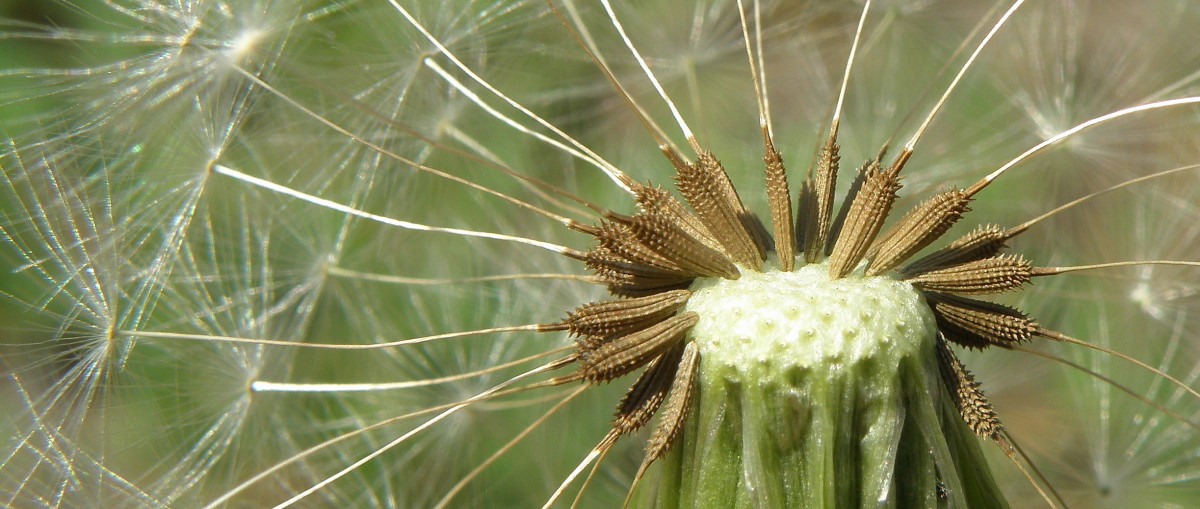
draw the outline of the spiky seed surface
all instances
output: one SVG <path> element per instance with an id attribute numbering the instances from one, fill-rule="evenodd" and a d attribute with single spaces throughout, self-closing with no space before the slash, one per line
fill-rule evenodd
<path id="1" fill-rule="evenodd" d="M 609 291 L 617 296 L 636 297 L 650 295 L 658 292 L 686 288 L 694 278 L 641 265 L 621 256 L 602 246 L 598 246 L 587 252 L 584 257 L 587 267 L 595 273 L 597 277 L 607 285 Z"/>
<path id="2" fill-rule="evenodd" d="M 883 170 L 877 162 L 873 162 L 868 168 L 863 185 L 854 199 L 830 256 L 830 276 L 836 278 L 844 277 L 861 261 L 886 219 L 900 187 L 898 172 L 891 168 Z"/>
<path id="3" fill-rule="evenodd" d="M 1033 273 L 1031 264 L 1019 255 L 1003 255 L 966 263 L 959 265 L 917 274 L 907 280 L 920 289 L 961 294 L 993 294 L 1017 289 L 1031 280 Z"/>
<path id="4" fill-rule="evenodd" d="M 642 329 L 667 318 L 683 305 L 691 294 L 688 290 L 671 290 L 638 298 L 606 300 L 586 304 L 569 313 L 565 321 L 571 334 L 584 337 L 593 336 L 604 339 Z"/>
<path id="5" fill-rule="evenodd" d="M 603 223 L 597 236 L 600 246 L 606 248 L 621 257 L 632 262 L 665 272 L 675 273 L 681 276 L 693 278 L 704 274 L 701 272 L 685 269 L 675 257 L 663 256 L 639 239 L 635 237 L 633 228 L 629 225 L 613 222 Z M 635 216 L 631 221 L 637 220 Z"/>
<path id="6" fill-rule="evenodd" d="M 840 235 L 852 205 L 864 185 L 868 170 L 874 164 L 879 164 L 879 159 L 877 159 L 867 161 L 857 169 L 856 173 L 837 213 L 831 222 L 829 230 L 825 238 L 825 242 L 823 248 L 824 255 L 828 257 L 831 254 L 835 244 Z"/>
<path id="7" fill-rule="evenodd" d="M 699 218 L 694 214 L 687 210 L 685 206 L 659 186 L 643 186 L 636 191 L 635 199 L 642 212 L 664 214 L 671 218 L 672 222 L 709 247 L 718 251 L 725 252 L 722 246 Z"/>
<path id="8" fill-rule="evenodd" d="M 672 260 L 686 271 L 700 275 L 736 279 L 739 275 L 739 271 L 732 261 L 721 252 L 711 248 L 689 234 L 666 215 L 650 212 L 634 216 L 631 228 L 632 234 L 640 244 L 661 255 Z"/>
<path id="9" fill-rule="evenodd" d="M 939 238 L 969 210 L 970 197 L 958 189 L 951 189 L 940 193 L 913 208 L 893 227 L 879 241 L 866 271 L 869 276 L 878 275 L 894 268 L 907 259 Z"/>
<path id="10" fill-rule="evenodd" d="M 786 173 L 781 154 L 768 144 L 764 155 L 765 171 L 765 183 L 771 215 L 772 225 L 775 238 L 774 245 L 777 252 L 781 270 L 787 272 L 793 270 L 795 263 L 795 240 L 793 236 L 794 224 L 790 193 Z"/>
<path id="11" fill-rule="evenodd" d="M 816 173 L 812 181 L 812 188 L 814 201 L 812 214 L 804 218 L 805 223 L 805 257 L 807 262 L 813 263 L 819 260 L 823 254 L 831 226 L 834 193 L 836 186 L 840 157 L 838 144 L 836 143 L 837 127 L 835 123 L 829 136 L 823 144 L 818 156 Z"/>
<path id="12" fill-rule="evenodd" d="M 962 346 L 981 349 L 990 346 L 1008 347 L 1028 340 L 1039 330 L 1037 323 L 1022 312 L 1014 308 L 995 303 L 977 300 L 946 293 L 934 292 L 926 292 L 926 297 L 934 311 L 939 330 L 950 340 Z"/>
<path id="13" fill-rule="evenodd" d="M 750 215 L 741 202 L 722 165 L 710 152 L 703 152 L 698 157 L 697 161 L 680 169 L 676 178 L 679 191 L 706 227 L 736 262 L 757 270 L 765 257 L 747 229 L 743 217 Z"/>
<path id="14" fill-rule="evenodd" d="M 970 429 L 978 436 L 994 440 L 999 438 L 1004 428 L 973 376 L 957 358 L 945 341 L 937 341 L 937 349 L 939 369 L 944 383 L 956 408 Z"/>
<path id="15" fill-rule="evenodd" d="M 644 365 L 672 347 L 694 326 L 699 317 L 694 313 L 682 313 L 642 330 L 604 342 L 592 347 L 586 344 L 581 345 L 578 362 L 580 375 L 585 379 L 594 382 L 608 381 L 629 373 Z"/>
<path id="16" fill-rule="evenodd" d="M 660 420 L 646 446 L 646 454 L 643 464 L 648 465 L 666 453 L 680 433 L 691 405 L 695 376 L 698 368 L 699 350 L 695 343 L 687 343 L 678 362 L 677 373 L 666 397 L 665 407 Z"/>
<path id="17" fill-rule="evenodd" d="M 901 272 L 905 275 L 915 274 L 991 257 L 1000 253 L 1006 246 L 1006 242 L 1011 236 L 1008 231 L 996 225 L 985 225 L 977 227 L 967 234 L 944 247 L 906 266 Z"/>
<path id="18" fill-rule="evenodd" d="M 630 388 L 616 409 L 610 434 L 614 438 L 634 432 L 650 421 L 667 396 L 668 391 L 677 379 L 676 374 L 685 347 L 681 344 L 677 345 L 653 360 Z"/>

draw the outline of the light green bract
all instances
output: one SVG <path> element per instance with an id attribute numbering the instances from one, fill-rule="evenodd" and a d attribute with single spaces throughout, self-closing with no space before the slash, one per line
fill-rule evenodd
<path id="1" fill-rule="evenodd" d="M 695 311 L 701 318 L 688 338 L 699 346 L 701 362 L 694 404 L 680 442 L 662 462 L 659 481 L 643 489 L 645 507 L 782 507 L 1004 507 L 976 440 L 954 408 L 939 377 L 935 351 L 936 322 L 921 294 L 909 284 L 887 276 L 865 277 L 854 274 L 830 281 L 826 264 L 807 264 L 793 272 L 743 270 L 739 280 L 705 278 L 695 281 L 685 311 Z"/>

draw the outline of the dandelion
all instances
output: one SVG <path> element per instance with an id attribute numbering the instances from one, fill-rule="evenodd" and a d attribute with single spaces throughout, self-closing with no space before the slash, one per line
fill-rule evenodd
<path id="1" fill-rule="evenodd" d="M 735 506 L 1188 506 L 1200 490 L 1200 364 L 1195 343 L 1197 115 L 1200 52 L 1187 38 L 1200 12 L 1186 2 L 1000 2 L 986 7 L 947 2 L 734 2 L 628 5 L 539 2 L 171 2 L 126 0 L 71 7 L 62 19 L 5 22 L 1 42 L 14 48 L 73 47 L 64 61 L 9 64 L 0 83 L 5 129 L 3 230 L 14 316 L 4 338 L 6 437 L 0 480 L 7 505 L 242 506 Z"/>

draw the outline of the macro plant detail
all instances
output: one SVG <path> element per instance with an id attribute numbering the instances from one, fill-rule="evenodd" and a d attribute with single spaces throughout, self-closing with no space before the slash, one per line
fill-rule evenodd
<path id="1" fill-rule="evenodd" d="M 77 8 L 100 28 L 65 28 L 11 21 L 2 40 L 113 46 L 94 63 L 17 65 L 3 74 L 0 102 L 17 125 L 3 154 L 6 197 L 2 226 L 17 282 L 4 288 L 23 311 L 4 355 L 12 414 L 0 481 L 10 505 L 57 506 L 96 500 L 143 506 L 358 505 L 839 506 L 1129 505 L 1182 506 L 1200 490 L 1199 357 L 1195 343 L 1195 144 L 1199 79 L 1184 66 L 1123 81 L 1097 78 L 1082 48 L 1112 48 L 1090 28 L 1129 10 L 1104 3 L 1002 2 L 985 10 L 926 2 L 777 4 L 729 2 L 668 7 L 556 2 L 466 3 L 455 10 L 399 2 L 185 3 L 134 0 Z M 1116 28 L 1103 35 L 1128 46 L 1115 61 L 1134 70 L 1199 13 L 1184 2 L 1166 2 L 1124 20 L 1143 29 L 1155 19 L 1169 24 L 1141 47 Z M 1053 387 L 1016 399 L 1034 410 L 1013 412 L 1012 387 L 1043 375 L 1025 364 L 1042 357 L 1070 372 L 1065 385 L 1097 425 L 1043 402 Z M 900 34 L 942 26 L 948 34 L 928 63 Z M 1052 88 L 981 83 L 977 76 L 1019 76 L 1023 65 Z M 1019 429 L 1078 430 L 1058 442 Z M 845 154 L 868 154 L 851 178 L 842 166 Z M 1020 358 L 1006 369 L 986 364 L 1002 354 Z M 561 70 L 526 62 L 530 54 L 560 63 Z M 917 85 L 892 79 L 912 64 Z M 1062 50 L 1062 63 L 1024 51 Z M 1164 60 L 1200 62 L 1185 48 Z M 1027 168 L 1049 159 L 1037 185 Z M 1027 133 L 999 121 L 1028 120 Z M 987 110 L 988 97 L 1012 109 Z"/>

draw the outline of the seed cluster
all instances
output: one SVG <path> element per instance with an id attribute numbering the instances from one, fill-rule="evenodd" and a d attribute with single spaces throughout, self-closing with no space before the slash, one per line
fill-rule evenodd
<path id="1" fill-rule="evenodd" d="M 968 427 L 979 436 L 995 441 L 1010 458 L 1016 453 L 979 386 L 949 348 L 950 342 L 966 348 L 1011 347 L 1037 336 L 1055 339 L 1060 335 L 1043 329 L 1019 309 L 970 297 L 1018 290 L 1035 276 L 1054 274 L 1053 270 L 1035 268 L 1021 256 L 1002 254 L 1007 241 L 1026 230 L 1024 225 L 1008 229 L 985 225 L 902 267 L 904 263 L 940 238 L 968 212 L 972 194 L 980 188 L 943 190 L 913 208 L 884 230 L 901 184 L 901 173 L 912 152 L 905 147 L 891 163 L 884 164 L 885 149 L 861 166 L 836 217 L 832 211 L 840 159 L 836 120 L 814 166 L 802 183 L 794 211 L 783 160 L 764 129 L 765 177 L 772 227 L 770 232 L 743 204 L 724 167 L 711 152 L 701 150 L 695 162 L 687 162 L 670 148 L 663 149 L 676 171 L 676 188 L 683 202 L 664 189 L 648 184 L 632 183 L 638 211 L 632 216 L 607 211 L 600 224 L 575 228 L 594 238 L 595 246 L 590 251 L 567 253 L 585 264 L 615 298 L 581 306 L 560 323 L 548 325 L 543 330 L 566 330 L 578 339 L 576 350 L 563 364 L 574 364 L 575 372 L 550 380 L 551 385 L 574 381 L 607 382 L 645 367 L 618 407 L 609 433 L 595 450 L 605 452 L 620 437 L 646 426 L 656 414 L 660 416 L 635 481 L 673 444 L 688 412 L 698 361 L 698 349 L 686 338 L 699 319 L 695 312 L 682 311 L 697 278 L 739 279 L 742 270 L 776 270 L 764 262 L 773 251 L 781 271 L 793 271 L 798 264 L 828 263 L 828 278 L 871 277 L 892 273 L 921 293 L 935 318 L 938 331 L 936 358 L 944 388 Z"/>

